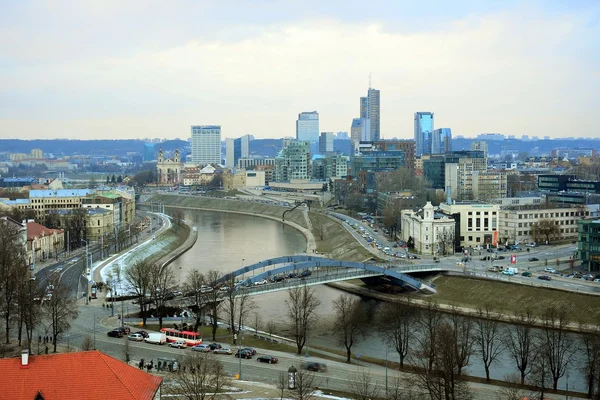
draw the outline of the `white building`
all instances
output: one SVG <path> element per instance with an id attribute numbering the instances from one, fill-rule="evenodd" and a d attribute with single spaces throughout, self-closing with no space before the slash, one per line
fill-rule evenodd
<path id="1" fill-rule="evenodd" d="M 497 245 L 499 241 L 499 206 L 496 204 L 492 204 L 473 201 L 467 201 L 463 202 L 455 202 L 451 204 L 444 203 L 440 204 L 440 210 L 445 214 L 453 217 L 459 225 L 459 235 L 458 239 L 462 247 L 472 247 L 492 245 Z"/>
<path id="2" fill-rule="evenodd" d="M 422 254 L 454 254 L 453 248 L 455 239 L 455 220 L 446 215 L 442 214 L 436 212 L 431 202 L 428 202 L 423 209 L 416 212 L 409 210 L 403 210 L 401 213 L 401 235 L 403 240 L 414 245 L 414 249 Z"/>
<path id="3" fill-rule="evenodd" d="M 192 152 L 191 157 L 193 163 L 203 166 L 210 164 L 222 164 L 221 153 L 221 126 L 215 125 L 202 125 L 200 126 L 191 126 L 191 137 L 192 141 L 191 148 Z"/>

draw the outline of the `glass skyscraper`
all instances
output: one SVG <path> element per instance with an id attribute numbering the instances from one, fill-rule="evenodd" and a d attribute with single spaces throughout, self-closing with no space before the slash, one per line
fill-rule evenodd
<path id="1" fill-rule="evenodd" d="M 311 112 L 303 112 L 298 115 L 298 119 L 296 122 L 296 140 L 301 141 L 307 141 L 311 143 L 319 143 L 319 115 L 317 111 L 313 111 Z"/>
<path id="2" fill-rule="evenodd" d="M 434 128 L 434 114 L 430 112 L 416 112 L 414 115 L 414 137 L 416 145 L 416 155 L 420 156 L 424 154 L 431 154 L 432 148 L 432 139 Z"/>
<path id="3" fill-rule="evenodd" d="M 226 166 L 229 168 L 233 168 L 237 167 L 238 161 L 241 158 L 245 158 L 249 157 L 249 149 L 250 135 L 245 135 L 239 138 L 235 139 L 226 138 Z"/>
<path id="4" fill-rule="evenodd" d="M 440 128 L 433 131 L 432 142 L 431 154 L 441 154 L 452 151 L 452 137 L 450 128 Z"/>

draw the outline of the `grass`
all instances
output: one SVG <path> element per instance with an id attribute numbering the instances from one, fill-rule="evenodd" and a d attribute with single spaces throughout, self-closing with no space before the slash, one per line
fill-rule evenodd
<path id="1" fill-rule="evenodd" d="M 347 231 L 341 223 L 320 213 L 310 212 L 309 215 L 313 228 L 312 233 L 315 238 L 318 252 L 329 254 L 334 258 L 349 261 L 363 261 L 367 258 L 371 257 L 370 253 Z M 321 239 L 321 233 L 323 233 L 323 239 Z"/>
<path id="2" fill-rule="evenodd" d="M 441 276 L 435 280 L 437 292 L 436 298 L 439 302 L 477 309 L 486 304 L 494 304 L 501 312 L 511 314 L 518 311 L 522 311 L 528 308 L 536 315 L 540 315 L 550 306 L 565 307 L 572 318 L 572 322 L 581 323 L 597 324 L 600 320 L 600 297 L 581 293 L 576 293 L 537 287 L 533 287 L 517 284 L 449 276 Z"/>
<path id="3" fill-rule="evenodd" d="M 186 224 L 182 224 L 178 227 L 177 231 L 172 227 L 166 232 L 161 235 L 160 240 L 169 240 L 170 238 L 174 238 L 169 245 L 153 254 L 149 258 L 151 262 L 158 262 L 160 259 L 176 250 L 185 243 L 190 233 L 190 228 Z"/>

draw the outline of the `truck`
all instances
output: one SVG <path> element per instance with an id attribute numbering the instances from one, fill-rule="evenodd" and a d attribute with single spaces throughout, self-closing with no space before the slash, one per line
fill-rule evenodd
<path id="1" fill-rule="evenodd" d="M 147 343 L 161 345 L 165 344 L 167 341 L 166 335 L 167 334 L 163 333 L 150 332 L 149 334 L 148 332 L 148 337 L 145 338 L 145 342 Z"/>

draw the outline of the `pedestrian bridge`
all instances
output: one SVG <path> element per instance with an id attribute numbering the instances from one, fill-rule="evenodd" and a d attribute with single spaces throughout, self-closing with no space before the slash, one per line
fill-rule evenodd
<path id="1" fill-rule="evenodd" d="M 418 272 L 439 272 L 444 269 L 437 264 L 425 265 L 412 265 L 390 266 L 365 263 L 344 261 L 308 255 L 297 255 L 273 258 L 249 265 L 225 275 L 220 282 L 226 284 L 237 280 L 235 287 L 236 292 L 253 295 L 285 290 L 295 287 L 307 285 L 314 285 L 356 279 L 378 278 L 381 282 L 428 294 L 435 294 L 437 290 L 432 286 L 421 281 L 407 274 Z M 268 283 L 256 284 L 264 281 Z M 241 281 L 237 277 L 242 277 Z"/>

